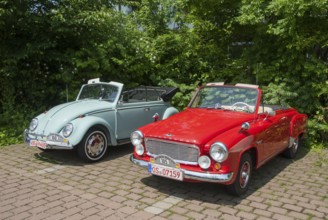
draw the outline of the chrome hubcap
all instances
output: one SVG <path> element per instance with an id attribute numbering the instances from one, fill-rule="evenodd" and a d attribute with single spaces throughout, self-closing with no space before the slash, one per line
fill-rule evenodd
<path id="1" fill-rule="evenodd" d="M 297 150 L 298 148 L 298 139 L 299 138 L 295 139 L 293 143 L 291 148 L 294 154 Z"/>
<path id="2" fill-rule="evenodd" d="M 250 172 L 250 165 L 248 161 L 246 161 L 242 166 L 240 174 L 240 184 L 241 188 L 245 188 L 247 185 L 249 180 Z"/>
<path id="3" fill-rule="evenodd" d="M 105 146 L 105 141 L 103 136 L 97 133 L 96 133 L 92 135 L 91 135 L 87 142 L 87 147 L 86 145 L 87 153 L 92 157 L 97 157 L 103 150 Z"/>

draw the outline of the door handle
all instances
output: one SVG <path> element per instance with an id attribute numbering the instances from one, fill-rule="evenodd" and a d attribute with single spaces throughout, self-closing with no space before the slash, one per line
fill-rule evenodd
<path id="1" fill-rule="evenodd" d="M 150 107 L 146 107 L 145 109 L 144 107 L 144 111 L 146 111 L 146 112 L 150 110 Z"/>

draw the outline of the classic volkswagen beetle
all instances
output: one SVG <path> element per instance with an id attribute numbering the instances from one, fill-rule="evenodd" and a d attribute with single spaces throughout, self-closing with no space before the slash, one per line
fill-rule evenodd
<path id="1" fill-rule="evenodd" d="M 224 184 L 232 194 L 241 195 L 247 191 L 252 173 L 253 168 L 258 168 L 276 155 L 282 152 L 286 157 L 294 158 L 298 149 L 300 138 L 304 135 L 306 128 L 307 116 L 299 113 L 293 108 L 261 104 L 261 98 L 262 92 L 257 85 L 242 84 L 230 85 L 224 85 L 224 83 L 210 83 L 199 88 L 186 109 L 164 121 L 160 121 L 141 127 L 131 134 L 131 141 L 134 146 L 134 152 L 130 159 L 133 163 L 146 168 L 151 174 L 182 181 L 199 181 L 219 183 Z"/>
<path id="2" fill-rule="evenodd" d="M 144 125 L 153 121 L 153 115 L 156 120 L 165 119 L 179 111 L 170 105 L 168 101 L 175 93 L 177 88 L 143 87 L 139 87 L 131 90 L 123 91 L 123 84 L 115 82 L 100 82 L 99 79 L 88 80 L 88 84 L 83 85 L 75 101 L 59 105 L 42 114 L 32 119 L 28 129 L 24 130 L 24 139 L 31 146 L 35 146 L 43 150 L 50 149 L 72 149 L 77 148 L 78 153 L 81 158 L 88 162 L 98 161 L 104 156 L 108 146 L 115 146 L 130 142 L 130 136 L 131 132 L 140 126 Z"/>

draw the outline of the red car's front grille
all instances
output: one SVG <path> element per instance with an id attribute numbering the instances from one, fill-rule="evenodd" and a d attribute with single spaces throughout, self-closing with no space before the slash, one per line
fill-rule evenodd
<path id="1" fill-rule="evenodd" d="M 176 162 L 188 164 L 197 164 L 200 153 L 199 149 L 196 145 L 186 144 L 178 142 L 169 141 L 150 138 L 146 139 L 145 140 L 145 145 L 148 156 L 149 155 L 154 157 L 158 155 L 166 155 L 170 157 L 176 161 Z"/>

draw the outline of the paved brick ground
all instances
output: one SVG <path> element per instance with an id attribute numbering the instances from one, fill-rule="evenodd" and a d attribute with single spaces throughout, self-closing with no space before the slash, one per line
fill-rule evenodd
<path id="1" fill-rule="evenodd" d="M 129 158 L 132 152 L 132 147 L 128 145 L 118 148 L 110 149 L 106 159 L 96 164 L 85 164 L 80 161 L 74 152 L 62 151 L 43 152 L 35 148 L 30 148 L 23 144 L 10 146 L 0 149 L 0 219 L 127 219 L 149 219 L 153 220 L 168 219 L 286 219 L 328 219 L 328 150 L 317 152 L 302 149 L 297 159 L 293 161 L 279 156 L 274 159 L 254 173 L 254 178 L 249 193 L 241 198 L 232 197 L 224 191 L 224 187 L 212 184 L 196 183 L 184 183 L 148 175 L 147 171 L 130 163 Z"/>

